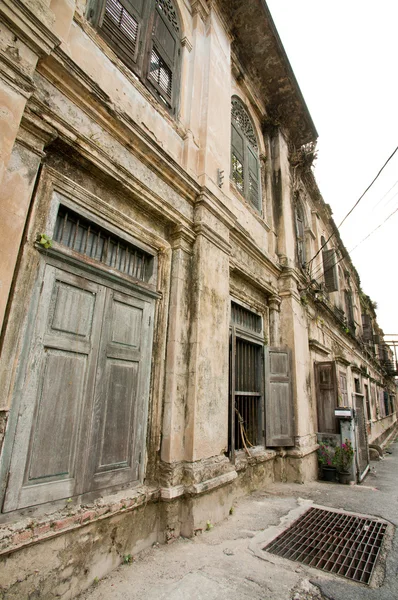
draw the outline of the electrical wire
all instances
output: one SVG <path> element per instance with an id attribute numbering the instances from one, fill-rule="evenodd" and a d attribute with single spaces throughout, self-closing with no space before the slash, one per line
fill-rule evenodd
<path id="1" fill-rule="evenodd" d="M 348 217 L 358 205 L 362 199 L 376 181 L 384 169 L 396 153 L 398 150 L 398 145 L 395 149 L 385 162 L 375 177 L 349 211 L 338 226 L 337 229 L 339 229 Z M 330 240 L 335 234 L 337 232 L 332 232 L 328 239 L 324 242 L 316 253 L 308 263 L 308 268 L 313 261 L 320 253 Z"/>
<path id="2" fill-rule="evenodd" d="M 337 265 L 355 250 L 374 233 L 384 225 L 394 214 L 398 212 L 398 207 L 385 219 L 354 247 L 349 251 L 345 254 L 337 261 L 326 270 L 332 269 Z M 315 275 L 316 275 L 323 270 L 323 267 L 318 267 L 312 275 L 312 279 L 317 281 Z"/>

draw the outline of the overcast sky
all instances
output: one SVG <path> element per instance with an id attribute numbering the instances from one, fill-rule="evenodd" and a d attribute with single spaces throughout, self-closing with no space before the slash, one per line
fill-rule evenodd
<path id="1" fill-rule="evenodd" d="M 318 148 L 319 152 L 315 170 L 317 181 L 325 201 L 331 205 L 337 226 L 366 188 L 398 144 L 398 0 L 392 0 L 328 0 L 266 0 L 301 89 L 319 134 Z M 398 276 L 397 271 L 398 211 L 377 231 L 352 252 L 351 258 L 359 273 L 363 289 L 378 305 L 378 320 L 385 333 L 398 333 Z M 398 207 L 398 151 L 376 183 L 341 228 L 341 235 L 348 251 L 352 249 Z"/>

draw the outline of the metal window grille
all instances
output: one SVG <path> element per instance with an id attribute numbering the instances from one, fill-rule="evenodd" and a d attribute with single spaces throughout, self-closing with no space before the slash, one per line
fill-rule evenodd
<path id="1" fill-rule="evenodd" d="M 261 373 L 262 359 L 262 348 L 258 345 L 239 338 L 236 341 L 235 374 L 235 449 L 243 449 L 247 447 L 259 445 L 261 438 L 261 423 L 262 379 Z"/>
<path id="2" fill-rule="evenodd" d="M 262 330 L 262 317 L 234 302 L 232 302 L 231 307 L 231 318 L 232 324 L 242 327 L 257 334 L 261 334 Z"/>
<path id="3" fill-rule="evenodd" d="M 230 434 L 229 444 L 231 456 L 235 450 L 246 449 L 260 444 L 263 440 L 263 394 L 264 387 L 263 362 L 262 317 L 232 301 L 231 308 L 231 320 L 232 326 L 230 372 Z M 254 338 L 253 340 L 244 338 L 247 334 Z M 236 333 L 238 329 L 242 333 Z"/>
<path id="4" fill-rule="evenodd" d="M 142 281 L 148 281 L 150 274 L 150 265 L 153 259 L 149 254 L 116 236 L 94 223 L 61 205 L 58 212 L 54 234 L 54 240 L 78 253 L 104 264 L 113 269 Z"/>

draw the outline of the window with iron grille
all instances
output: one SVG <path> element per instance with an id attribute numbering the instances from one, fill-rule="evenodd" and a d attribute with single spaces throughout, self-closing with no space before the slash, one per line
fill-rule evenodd
<path id="1" fill-rule="evenodd" d="M 149 254 L 64 206 L 60 204 L 53 237 L 54 241 L 86 257 L 103 264 L 119 272 L 144 282 L 150 279 L 153 267 L 153 257 Z"/>
<path id="2" fill-rule="evenodd" d="M 134 71 L 168 109 L 175 113 L 178 90 L 181 47 L 181 30 L 177 13 L 174 3 L 170 0 L 89 0 L 88 17 L 117 55 L 130 69 Z"/>
<path id="3" fill-rule="evenodd" d="M 253 125 L 249 115 L 246 109 L 240 100 L 235 95 L 232 99 L 231 120 L 231 178 L 237 189 L 253 208 L 261 213 L 261 196 L 259 160 L 257 139 Z"/>
<path id="4" fill-rule="evenodd" d="M 264 379 L 262 317 L 232 301 L 231 312 L 230 382 L 229 437 L 230 454 L 237 450 L 250 448 L 264 443 Z"/>

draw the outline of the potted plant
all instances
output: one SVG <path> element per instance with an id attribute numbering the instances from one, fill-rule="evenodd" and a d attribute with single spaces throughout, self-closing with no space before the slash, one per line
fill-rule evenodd
<path id="1" fill-rule="evenodd" d="M 318 461 L 321 466 L 322 470 L 322 476 L 324 480 L 329 481 L 336 481 L 335 453 L 334 447 L 321 443 L 317 451 L 318 457 Z"/>
<path id="2" fill-rule="evenodd" d="M 344 443 L 337 447 L 335 451 L 335 463 L 337 468 L 339 481 L 344 484 L 348 484 L 352 478 L 351 473 L 351 466 L 353 461 L 354 453 L 351 443 L 347 438 Z"/>

